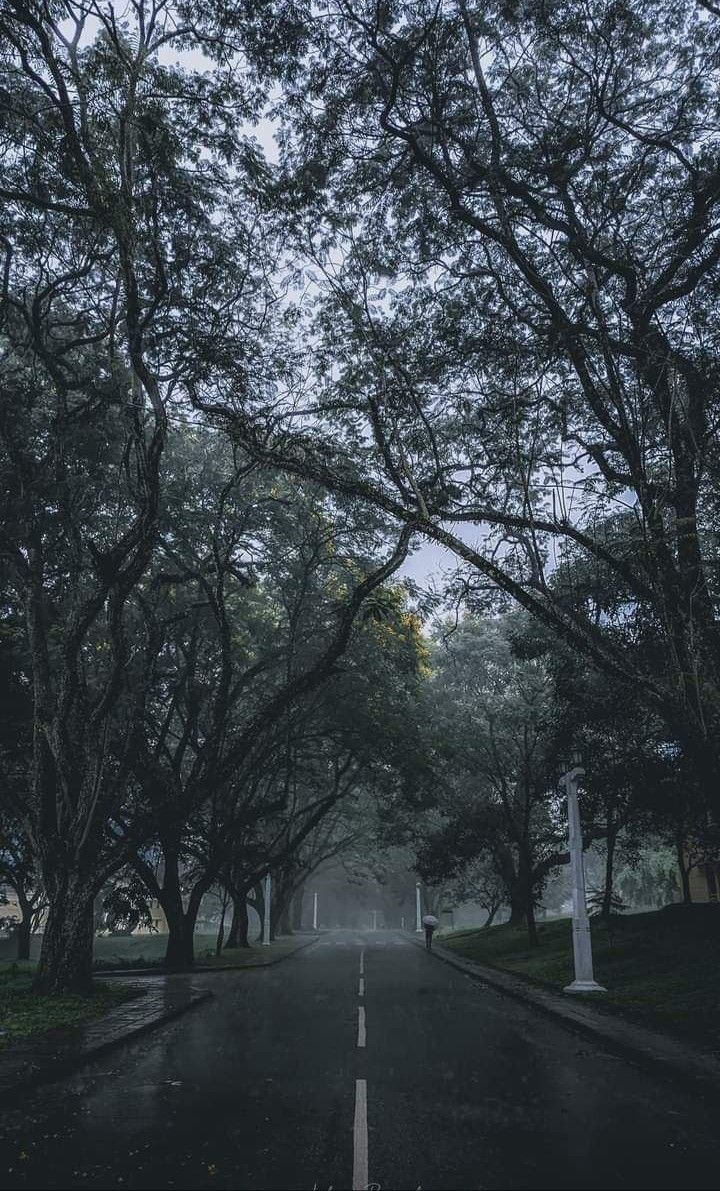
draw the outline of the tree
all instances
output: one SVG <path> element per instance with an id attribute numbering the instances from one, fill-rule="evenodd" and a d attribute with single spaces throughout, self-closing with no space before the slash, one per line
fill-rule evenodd
<path id="1" fill-rule="evenodd" d="M 421 826 L 417 865 L 423 878 L 434 883 L 468 875 L 467 866 L 485 858 L 503 887 L 512 925 L 527 924 L 531 942 L 536 942 L 535 907 L 549 873 L 568 860 L 565 822 L 556 782 L 557 754 L 552 677 L 543 658 L 523 659 L 512 655 L 511 621 L 478 621 L 467 619 L 436 648 L 427 716 L 438 795 L 432 817 Z"/>
<path id="2" fill-rule="evenodd" d="M 720 261 L 718 133 L 710 117 L 718 96 L 718 11 L 712 5 L 574 0 L 562 6 L 329 0 L 315 25 L 308 69 L 288 87 L 286 138 L 292 213 L 324 301 L 310 305 L 307 336 L 316 352 L 315 386 L 296 386 L 285 405 L 242 413 L 225 408 L 233 431 L 257 456 L 374 506 L 455 553 L 477 588 L 490 585 L 529 611 L 593 663 L 632 685 L 712 784 L 720 758 L 720 658 L 717 614 L 718 372 L 717 305 Z M 645 665 L 641 653 L 628 658 L 607 622 L 591 620 L 584 607 L 567 606 L 550 577 L 569 550 L 607 568 L 629 592 L 620 620 L 639 608 L 651 619 L 663 645 L 658 667 Z M 604 531 L 609 513 L 626 509 L 620 535 Z"/>
<path id="3" fill-rule="evenodd" d="M 0 882 L 11 887 L 16 895 L 21 918 L 14 924 L 18 959 L 30 959 L 31 938 L 46 907 L 46 902 L 35 856 L 29 842 L 24 812 L 27 804 L 27 757 L 32 742 L 32 698 L 27 676 L 27 659 L 21 624 L 11 603 L 4 606 L 0 634 Z"/>
<path id="4" fill-rule="evenodd" d="M 263 102 L 263 89 L 227 64 L 223 40 L 213 35 L 207 20 L 182 24 L 167 4 L 138 2 L 119 23 L 112 5 L 9 1 L 0 13 L 0 112 L 3 172 L 1 361 L 4 391 L 0 425 L 3 489 L 9 493 L 0 530 L 13 607 L 26 624 L 28 671 L 33 691 L 33 742 L 27 812 L 32 847 L 50 904 L 36 984 L 43 991 L 86 990 L 91 977 L 92 905 L 97 891 L 127 857 L 112 824 L 125 796 L 137 705 L 123 698 L 134 652 L 127 622 L 129 605 L 156 549 L 161 500 L 161 468 L 171 405 L 173 417 L 188 418 L 181 403 L 204 372 L 247 379 L 259 354 L 269 295 L 265 275 L 273 256 L 260 210 L 262 160 L 242 127 Z M 216 55 L 218 66 L 210 71 L 166 66 L 163 51 L 194 46 Z"/>
<path id="5" fill-rule="evenodd" d="M 156 562 L 138 591 L 143 623 L 144 659 L 135 681 L 142 697 L 142 716 L 132 744 L 132 772 L 138 798 L 128 811 L 124 834 L 129 841 L 143 823 L 155 846 L 135 848 L 133 864 L 164 909 L 169 929 L 166 965 L 183 968 L 193 963 L 193 932 L 203 896 L 220 880 L 237 907 L 269 866 L 293 864 L 294 851 L 357 779 L 357 758 L 342 741 L 334 742 L 322 689 L 330 683 L 336 696 L 345 653 L 354 650 L 358 614 L 404 559 L 406 534 L 387 555 L 384 533 L 365 519 L 361 528 L 351 512 L 330 519 L 325 495 L 289 486 L 235 457 L 218 435 L 197 431 L 168 455 L 167 496 Z M 188 493 L 196 505 L 188 512 Z"/>
<path id="6" fill-rule="evenodd" d="M 507 902 L 507 888 L 486 857 L 481 857 L 464 866 L 459 874 L 446 888 L 455 903 L 471 902 L 481 907 L 486 913 L 486 919 L 482 926 L 487 929 L 492 926 L 497 915 Z"/>

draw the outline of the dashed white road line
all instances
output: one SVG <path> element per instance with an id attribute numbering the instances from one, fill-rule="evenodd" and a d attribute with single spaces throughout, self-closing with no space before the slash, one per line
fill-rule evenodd
<path id="1" fill-rule="evenodd" d="M 360 954 L 360 976 L 364 975 L 364 948 Z"/>
<path id="2" fill-rule="evenodd" d="M 353 1134 L 354 1138 L 353 1157 L 353 1176 L 352 1187 L 353 1191 L 362 1191 L 369 1186 L 368 1171 L 368 1140 L 367 1117 L 367 1081 L 358 1079 L 356 1085 L 354 1127 Z"/>
<path id="3" fill-rule="evenodd" d="M 364 977 L 361 976 L 359 979 L 359 988 L 358 995 L 361 997 L 364 997 L 365 985 Z"/>
<path id="4" fill-rule="evenodd" d="M 358 1029 L 357 1046 L 363 1049 L 366 1045 L 366 1033 L 365 1010 L 361 1005 L 358 1009 Z"/>

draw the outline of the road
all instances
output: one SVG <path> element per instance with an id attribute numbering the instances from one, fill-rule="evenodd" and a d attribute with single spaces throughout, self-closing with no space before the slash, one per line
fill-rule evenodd
<path id="1" fill-rule="evenodd" d="M 386 1189 L 645 1188 L 715 1188 L 720 1181 L 717 1107 L 651 1076 L 515 1001 L 509 1000 L 429 955 L 399 933 L 335 932 L 275 967 L 194 977 L 211 985 L 216 997 L 187 1016 L 92 1063 L 72 1077 L 43 1086 L 17 1104 L 0 1106 L 0 1187 L 47 1188 L 72 1187 L 285 1189 L 345 1189 L 369 1184 Z"/>

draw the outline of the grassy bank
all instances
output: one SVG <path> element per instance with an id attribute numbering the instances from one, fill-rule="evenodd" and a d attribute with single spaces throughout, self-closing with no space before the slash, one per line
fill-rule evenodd
<path id="1" fill-rule="evenodd" d="M 654 913 L 614 916 L 608 926 L 596 919 L 591 922 L 596 979 L 608 988 L 607 994 L 591 994 L 589 998 L 604 1009 L 694 1040 L 720 1052 L 720 1018 L 718 1011 L 720 979 L 720 906 L 714 905 L 671 906 Z M 512 972 L 560 991 L 572 978 L 572 944 L 570 919 L 540 924 L 539 946 L 530 948 L 526 931 L 499 926 L 484 930 L 460 931 L 442 936 L 440 941 L 460 956 Z"/>
<path id="2" fill-rule="evenodd" d="M 0 972 L 0 1050 L 13 1042 L 60 1028 L 65 1029 L 76 1027 L 103 1015 L 120 1003 L 137 994 L 138 990 L 97 985 L 90 996 L 71 995 L 59 997 L 34 994 L 31 987 L 32 973 L 29 965 L 5 964 Z"/>

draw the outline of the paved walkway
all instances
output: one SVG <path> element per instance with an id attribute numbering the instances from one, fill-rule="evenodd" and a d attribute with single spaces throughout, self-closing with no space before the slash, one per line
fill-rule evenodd
<path id="1" fill-rule="evenodd" d="M 21 1090 L 74 1069 L 77 1065 L 110 1049 L 119 1043 L 135 1037 L 174 1019 L 211 997 L 210 989 L 200 988 L 188 977 L 157 978 L 138 987 L 138 996 L 121 1004 L 102 1017 L 70 1030 L 60 1029 L 12 1045 L 0 1054 L 0 1102 L 7 1104 L 7 1097 L 15 1095 Z M 123 979 L 122 983 L 133 984 L 133 980 Z"/>

